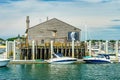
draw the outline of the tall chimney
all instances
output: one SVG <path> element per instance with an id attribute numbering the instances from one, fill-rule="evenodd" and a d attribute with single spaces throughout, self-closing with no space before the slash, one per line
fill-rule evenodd
<path id="1" fill-rule="evenodd" d="M 29 22 L 30 24 L 29 16 L 27 16 L 26 19 L 26 28 L 29 29 Z"/>
<path id="2" fill-rule="evenodd" d="M 29 21 L 29 16 L 27 16 L 26 19 L 26 40 L 25 44 L 26 42 L 26 46 L 28 49 L 28 32 L 30 20 Z M 27 53 L 28 55 L 28 50 Z"/>

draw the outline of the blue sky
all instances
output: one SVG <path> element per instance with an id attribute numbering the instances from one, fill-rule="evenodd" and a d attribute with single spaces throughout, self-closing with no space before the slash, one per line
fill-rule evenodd
<path id="1" fill-rule="evenodd" d="M 30 16 L 30 25 L 31 27 L 42 22 L 46 21 L 46 17 L 49 17 L 49 19 L 56 18 L 57 18 L 74 26 L 81 29 L 82 31 L 82 35 L 81 39 L 84 40 L 85 40 L 85 33 L 87 33 L 87 39 L 97 39 L 112 40 L 110 39 L 119 40 L 120 38 L 120 0 L 0 0 L 0 37 L 5 39 L 11 37 L 17 36 L 18 34 L 23 35 L 24 35 L 25 30 L 26 26 L 26 21 L 25 23 L 26 16 Z M 85 27 L 86 25 L 86 29 Z"/>

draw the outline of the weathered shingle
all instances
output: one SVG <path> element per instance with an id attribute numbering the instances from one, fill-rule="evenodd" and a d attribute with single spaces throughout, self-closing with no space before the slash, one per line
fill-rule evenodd
<path id="1" fill-rule="evenodd" d="M 52 19 L 51 19 L 47 21 L 34 26 L 28 29 L 28 32 L 29 40 L 38 40 L 39 41 L 44 40 L 46 43 L 46 41 L 50 41 L 51 38 L 53 38 L 52 34 L 52 30 L 56 30 L 57 31 L 56 36 L 57 39 L 61 38 L 65 38 L 65 40 L 68 36 L 68 32 L 74 32 L 72 31 L 77 32 L 79 32 L 80 34 L 81 29 L 75 27 L 69 24 L 55 18 L 54 18 Z"/>

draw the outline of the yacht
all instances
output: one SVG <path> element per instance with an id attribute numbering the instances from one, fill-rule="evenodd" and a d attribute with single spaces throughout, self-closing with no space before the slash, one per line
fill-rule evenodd
<path id="1" fill-rule="evenodd" d="M 2 67 L 7 66 L 10 61 L 10 59 L 0 59 L 0 67 Z"/>
<path id="2" fill-rule="evenodd" d="M 77 61 L 77 58 L 67 57 L 62 57 L 64 56 L 60 53 L 55 53 L 57 54 L 53 53 L 52 56 L 52 58 L 46 61 L 49 63 L 54 64 L 69 64 L 73 63 Z"/>
<path id="3" fill-rule="evenodd" d="M 88 58 L 88 56 L 83 59 L 86 63 L 111 63 L 111 62 L 110 58 L 108 54 L 98 54 L 98 55 L 94 57 L 90 57 L 90 55 Z"/>
<path id="4" fill-rule="evenodd" d="M 5 50 L 0 48 L 0 67 L 2 67 L 7 66 L 10 61 L 10 59 L 7 59 L 6 56 L 7 55 L 5 51 Z"/>

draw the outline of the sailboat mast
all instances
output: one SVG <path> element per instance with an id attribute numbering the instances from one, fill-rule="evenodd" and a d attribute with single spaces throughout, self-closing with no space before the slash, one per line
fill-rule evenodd
<path id="1" fill-rule="evenodd" d="M 85 25 L 85 42 L 87 39 L 87 25 Z"/>

